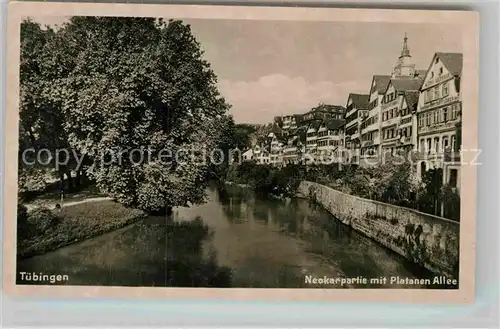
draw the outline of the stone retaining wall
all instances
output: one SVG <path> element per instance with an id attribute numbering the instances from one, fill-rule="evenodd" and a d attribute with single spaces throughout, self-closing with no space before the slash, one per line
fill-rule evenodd
<path id="1" fill-rule="evenodd" d="M 353 196 L 313 182 L 302 181 L 297 192 L 299 196 L 313 199 L 320 204 L 335 217 L 345 224 L 360 232 L 397 253 L 437 274 L 458 278 L 459 246 L 459 223 L 443 218 L 419 212 L 415 210 Z"/>

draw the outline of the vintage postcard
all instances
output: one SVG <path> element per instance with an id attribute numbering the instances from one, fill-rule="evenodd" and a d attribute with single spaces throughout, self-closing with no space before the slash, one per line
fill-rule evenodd
<path id="1" fill-rule="evenodd" d="M 4 289 L 13 294 L 59 296 L 193 298 L 218 298 L 248 300 L 472 302 L 474 297 L 474 258 L 476 207 L 478 80 L 478 14 L 465 11 L 309 8 L 22 2 L 9 4 L 6 139 L 4 234 Z"/>

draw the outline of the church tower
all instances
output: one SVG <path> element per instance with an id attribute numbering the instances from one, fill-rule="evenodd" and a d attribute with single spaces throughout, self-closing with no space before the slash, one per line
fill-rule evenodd
<path id="1" fill-rule="evenodd" d="M 409 48 L 408 47 L 408 38 L 406 32 L 405 34 L 402 51 L 394 68 L 392 75 L 393 78 L 397 77 L 406 76 L 414 76 L 415 70 L 415 65 L 412 61 L 412 57 L 411 57 Z"/>

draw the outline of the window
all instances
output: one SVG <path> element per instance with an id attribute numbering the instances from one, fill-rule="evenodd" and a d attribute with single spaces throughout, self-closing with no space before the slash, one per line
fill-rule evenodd
<path id="1" fill-rule="evenodd" d="M 455 187 L 457 186 L 458 174 L 458 170 L 456 169 L 450 169 L 449 185 L 453 187 Z"/>
<path id="2" fill-rule="evenodd" d="M 443 70 L 442 66 L 439 70 L 439 75 L 442 75 L 443 74 Z"/>
<path id="3" fill-rule="evenodd" d="M 424 152 L 425 150 L 425 141 L 426 140 L 422 139 L 420 141 L 420 152 Z"/>
<path id="4" fill-rule="evenodd" d="M 443 137 L 443 150 L 445 151 L 447 150 L 449 146 L 449 142 L 448 137 Z"/>
<path id="5" fill-rule="evenodd" d="M 436 99 L 440 98 L 439 91 L 439 87 L 435 87 L 434 90 L 434 99 Z"/>
<path id="6" fill-rule="evenodd" d="M 452 108 L 451 119 L 453 120 L 457 118 L 458 118 L 460 110 L 460 105 L 458 104 L 454 104 L 453 106 L 452 104 Z"/>
<path id="7" fill-rule="evenodd" d="M 439 122 L 439 112 L 438 110 L 434 110 L 434 119 L 433 123 L 436 124 L 440 123 Z"/>
<path id="8" fill-rule="evenodd" d="M 436 56 L 435 63 L 438 63 L 439 62 L 439 58 L 437 57 Z"/>
<path id="9" fill-rule="evenodd" d="M 440 148 L 439 147 L 439 138 L 436 137 L 434 140 L 434 150 L 437 154 L 438 153 Z"/>
<path id="10" fill-rule="evenodd" d="M 446 107 L 442 109 L 442 118 L 443 122 L 447 122 L 448 120 L 448 108 Z"/>
<path id="11" fill-rule="evenodd" d="M 451 138 L 451 147 L 452 151 L 455 151 L 456 149 L 456 139 L 454 134 Z"/>
<path id="12" fill-rule="evenodd" d="M 429 138 L 427 140 L 427 150 L 426 150 L 429 154 L 431 150 L 431 148 L 432 140 Z"/>
<path id="13" fill-rule="evenodd" d="M 428 113 L 425 113 L 426 123 L 427 126 L 430 126 L 431 124 L 431 117 L 430 112 L 426 112 Z"/>
<path id="14" fill-rule="evenodd" d="M 434 76 L 434 72 L 431 72 L 431 76 L 429 77 L 433 78 Z"/>
<path id="15" fill-rule="evenodd" d="M 424 114 L 420 113 L 422 114 L 419 114 L 418 119 L 419 119 L 418 123 L 419 127 L 423 127 L 424 125 Z"/>
<path id="16" fill-rule="evenodd" d="M 448 88 L 448 84 L 447 82 L 443 84 L 442 87 L 442 95 L 444 96 L 448 96 L 449 93 Z"/>

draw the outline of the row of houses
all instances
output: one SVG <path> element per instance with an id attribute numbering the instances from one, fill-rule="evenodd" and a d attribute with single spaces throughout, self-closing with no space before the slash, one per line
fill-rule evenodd
<path id="1" fill-rule="evenodd" d="M 307 163 L 352 163 L 364 166 L 373 165 L 397 157 L 411 161 L 414 174 L 419 177 L 427 170 L 433 168 L 443 168 L 443 182 L 459 188 L 460 159 L 461 105 L 460 89 L 463 59 L 462 53 L 435 53 L 427 68 L 423 69 L 416 68 L 411 56 L 406 34 L 401 52 L 391 73 L 386 75 L 373 75 L 369 90 L 366 94 L 350 93 L 345 106 L 321 104 L 305 113 L 277 117 L 269 126 L 268 133 L 259 139 L 254 147 L 243 154 L 243 159 L 280 166 L 303 161 Z"/>

